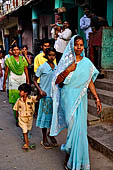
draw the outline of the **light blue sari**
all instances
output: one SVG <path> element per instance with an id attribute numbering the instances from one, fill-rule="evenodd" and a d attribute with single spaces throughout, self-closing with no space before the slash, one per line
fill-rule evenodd
<path id="1" fill-rule="evenodd" d="M 57 76 L 63 71 L 75 60 L 76 63 L 76 57 L 74 51 L 74 41 L 75 35 L 70 41 L 67 47 L 66 48 L 57 68 L 52 84 L 53 109 L 53 113 L 51 129 L 50 134 L 52 136 L 58 135 L 61 130 L 67 127 L 68 128 L 68 132 L 66 142 L 67 143 L 61 146 L 61 150 L 66 151 L 70 156 L 67 165 L 69 169 L 74 170 L 90 170 L 89 157 L 88 150 L 87 129 L 87 91 L 89 84 L 91 80 L 91 78 L 94 82 L 99 72 L 98 71 L 89 59 L 84 56 L 84 51 L 82 55 L 83 57 L 81 61 L 77 63 L 77 67 L 76 67 L 75 71 L 71 72 L 65 79 L 63 88 L 60 89 L 55 83 Z"/>

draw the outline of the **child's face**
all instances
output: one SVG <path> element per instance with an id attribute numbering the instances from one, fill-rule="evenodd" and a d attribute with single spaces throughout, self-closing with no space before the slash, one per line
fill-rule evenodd
<path id="1" fill-rule="evenodd" d="M 54 51 L 51 51 L 49 52 L 47 57 L 49 62 L 53 62 L 56 57 L 56 55 Z"/>
<path id="2" fill-rule="evenodd" d="M 21 98 L 22 97 L 23 97 L 27 94 L 22 90 L 21 89 L 19 93 Z"/>

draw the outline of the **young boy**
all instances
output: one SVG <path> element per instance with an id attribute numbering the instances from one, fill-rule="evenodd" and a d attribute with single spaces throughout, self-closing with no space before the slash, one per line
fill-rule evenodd
<path id="1" fill-rule="evenodd" d="M 33 116 L 35 109 L 35 104 L 40 97 L 38 96 L 30 96 L 31 90 L 31 88 L 29 84 L 23 83 L 23 84 L 19 86 L 18 90 L 20 91 L 20 97 L 17 101 L 13 108 L 16 112 L 16 118 L 18 121 L 19 126 L 22 128 L 24 139 L 25 143 L 22 148 L 23 149 L 27 150 L 29 148 L 28 133 L 30 129 L 31 131 L 33 120 Z"/>

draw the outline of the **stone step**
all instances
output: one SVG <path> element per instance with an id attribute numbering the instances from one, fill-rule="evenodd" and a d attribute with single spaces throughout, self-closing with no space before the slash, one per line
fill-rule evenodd
<path id="1" fill-rule="evenodd" d="M 101 102 L 108 105 L 113 106 L 113 92 L 111 91 L 110 91 L 99 89 L 96 88 L 97 94 L 98 94 L 100 99 L 101 99 Z M 93 97 L 91 93 L 89 93 L 88 96 L 88 98 L 93 99 Z"/>
<path id="2" fill-rule="evenodd" d="M 88 126 L 94 125 L 98 123 L 100 123 L 100 121 L 101 121 L 99 117 L 92 115 L 89 113 L 88 112 L 88 117 L 87 118 L 88 122 Z"/>
<path id="3" fill-rule="evenodd" d="M 108 121 L 109 122 L 113 121 L 113 106 L 112 106 L 102 103 L 102 111 L 100 115 L 97 114 L 97 111 L 95 101 L 92 99 L 88 99 L 88 113 L 90 113 L 90 114 L 100 118 L 102 122 L 103 121 Z"/>
<path id="4" fill-rule="evenodd" d="M 102 122 L 100 123 L 92 126 L 88 126 L 88 140 L 90 145 L 95 149 L 99 151 L 113 161 L 113 121 L 112 123 L 108 123 Z"/>
<path id="5" fill-rule="evenodd" d="M 95 100 L 91 99 L 88 99 L 88 113 L 89 113 L 97 117 L 101 117 L 97 114 L 96 103 L 95 105 Z M 105 109 L 103 108 L 108 108 L 110 106 L 102 103 L 102 108 Z"/>
<path id="6" fill-rule="evenodd" d="M 95 84 L 96 88 L 104 90 L 111 91 L 113 92 L 113 80 L 109 79 L 104 79 L 106 78 L 102 79 L 97 79 L 95 82 Z"/>
<path id="7" fill-rule="evenodd" d="M 102 68 L 101 73 L 104 74 L 104 78 L 113 80 L 113 70 L 103 70 Z"/>

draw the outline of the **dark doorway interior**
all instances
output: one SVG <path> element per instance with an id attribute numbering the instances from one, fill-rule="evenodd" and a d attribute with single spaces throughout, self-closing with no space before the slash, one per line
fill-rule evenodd
<path id="1" fill-rule="evenodd" d="M 106 20 L 107 12 L 107 0 L 101 0 L 103 1 L 99 0 L 91 0 L 90 4 L 91 2 L 91 9 L 94 9 L 97 16 L 100 16 L 105 18 Z"/>

